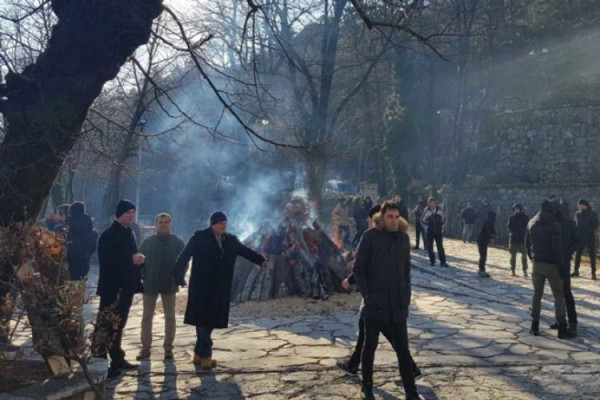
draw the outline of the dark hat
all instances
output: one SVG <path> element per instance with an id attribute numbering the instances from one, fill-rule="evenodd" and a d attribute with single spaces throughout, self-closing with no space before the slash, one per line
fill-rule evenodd
<path id="1" fill-rule="evenodd" d="M 227 221 L 227 217 L 226 216 L 223 212 L 219 211 L 217 211 L 213 213 L 210 218 L 210 224 L 211 226 L 220 222 Z"/>
<path id="2" fill-rule="evenodd" d="M 84 215 L 85 210 L 85 206 L 83 202 L 79 201 L 72 203 L 69 208 L 69 214 L 73 216 L 79 216 Z"/>
<path id="3" fill-rule="evenodd" d="M 544 200 L 541 204 L 541 211 L 544 212 L 548 213 L 552 213 L 555 211 L 554 204 L 549 200 Z"/>
<path id="4" fill-rule="evenodd" d="M 381 206 L 378 204 L 377 204 L 370 209 L 368 213 L 368 217 L 371 218 L 377 213 L 381 211 Z"/>
<path id="5" fill-rule="evenodd" d="M 584 199 L 580 199 L 582 200 L 579 200 L 578 204 L 580 205 L 584 205 L 588 207 L 589 209 L 590 205 L 588 201 Z"/>
<path id="6" fill-rule="evenodd" d="M 126 199 L 121 199 L 118 203 L 116 207 L 116 211 L 115 214 L 117 219 L 122 215 L 128 211 L 132 209 L 135 210 L 136 206 L 130 201 Z"/>
<path id="7" fill-rule="evenodd" d="M 521 211 L 523 211 L 523 207 L 521 203 L 515 203 L 514 205 L 513 203 L 512 210 L 519 209 Z"/>

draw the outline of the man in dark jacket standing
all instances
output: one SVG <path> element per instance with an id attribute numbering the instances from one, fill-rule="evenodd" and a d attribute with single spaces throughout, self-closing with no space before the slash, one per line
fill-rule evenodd
<path id="1" fill-rule="evenodd" d="M 421 218 L 424 211 L 427 205 L 423 196 L 419 196 L 417 206 L 413 210 L 413 214 L 415 227 L 416 239 L 416 245 L 412 249 L 419 249 L 419 243 L 422 236 L 423 243 L 424 248 L 427 252 L 427 245 L 426 234 L 424 228 L 421 223 Z"/>
<path id="2" fill-rule="evenodd" d="M 223 212 L 217 211 L 211 215 L 209 228 L 195 232 L 176 261 L 175 274 L 177 286 L 185 286 L 185 276 L 190 258 L 193 258 L 184 323 L 196 326 L 197 341 L 195 346 L 193 362 L 205 369 L 210 369 L 216 366 L 216 360 L 212 359 L 212 344 L 211 336 L 213 329 L 226 328 L 228 323 L 231 289 L 235 264 L 237 256 L 241 256 L 258 265 L 267 268 L 267 261 L 263 256 L 242 244 L 236 236 L 226 232 L 227 226 L 227 217 Z"/>
<path id="3" fill-rule="evenodd" d="M 579 245 L 579 239 L 577 234 L 575 222 L 569 218 L 569 209 L 568 204 L 564 199 L 560 199 L 557 207 L 556 216 L 561 228 L 561 238 L 564 261 L 559 267 L 559 271 L 562 279 L 563 287 L 563 291 L 568 319 L 568 329 L 573 335 L 577 335 L 577 316 L 575 302 L 571 287 L 570 264 L 573 253 L 575 252 Z M 558 329 L 558 321 L 551 325 L 551 329 Z"/>
<path id="4" fill-rule="evenodd" d="M 115 330 L 112 325 L 108 326 L 99 321 L 96 328 L 106 332 L 108 337 L 112 337 L 112 341 L 108 350 L 111 360 L 109 371 L 109 377 L 119 376 L 121 369 L 134 369 L 138 366 L 125 361 L 125 353 L 121 346 L 123 330 L 126 325 L 134 294 L 143 292 L 143 288 L 141 280 L 140 267 L 145 261 L 144 255 L 138 252 L 134 236 L 130 228 L 131 223 L 135 220 L 136 209 L 134 204 L 127 200 L 120 200 L 116 208 L 116 221 L 101 234 L 98 245 L 99 269 L 99 277 L 97 293 L 100 297 L 99 316 L 115 305 L 120 319 Z M 96 356 L 106 358 L 106 347 L 99 345 L 95 350 Z"/>
<path id="5" fill-rule="evenodd" d="M 496 215 L 494 211 L 489 211 L 487 219 L 483 222 L 482 228 L 479 234 L 477 239 L 478 251 L 480 256 L 479 261 L 479 268 L 478 275 L 481 277 L 490 277 L 489 273 L 487 273 L 485 267 L 487 259 L 488 247 L 491 239 L 495 237 L 495 225 Z"/>
<path id="6" fill-rule="evenodd" d="M 85 206 L 83 202 L 74 202 L 69 209 L 69 216 L 66 222 L 67 232 L 67 257 L 70 275 L 71 280 L 79 280 L 84 278 L 88 275 L 90 267 L 90 258 L 96 249 L 96 244 L 98 237 L 97 233 L 93 228 L 93 223 L 91 217 L 85 213 Z"/>
<path id="7" fill-rule="evenodd" d="M 525 235 L 527 230 L 527 225 L 529 221 L 529 217 L 523 212 L 523 206 L 519 203 L 513 204 L 513 215 L 509 218 L 507 226 L 509 233 L 509 241 L 510 263 L 512 276 L 516 276 L 516 254 L 521 252 L 521 259 L 523 276 L 528 277 L 527 271 L 528 269 L 527 255 L 524 246 Z"/>
<path id="8" fill-rule="evenodd" d="M 407 400 L 423 399 L 417 392 L 408 341 L 407 323 L 408 311 L 411 299 L 410 254 L 410 241 L 406 232 L 407 224 L 403 223 L 404 229 L 399 231 L 401 220 L 399 207 L 393 202 L 386 201 L 382 206 L 381 212 L 384 226 L 382 230 L 370 229 L 364 233 L 359 244 L 353 269 L 356 281 L 363 296 L 362 314 L 364 318 L 365 330 L 365 341 L 362 356 L 362 391 L 364 399 L 374 399 L 373 390 L 373 362 L 380 332 L 386 329 L 393 342 L 406 395 Z"/>
<path id="9" fill-rule="evenodd" d="M 477 220 L 477 214 L 473 208 L 471 202 L 467 202 L 466 208 L 461 212 L 461 217 L 463 224 L 463 228 L 462 237 L 463 243 L 469 242 L 470 243 L 472 239 L 474 225 Z"/>
<path id="10" fill-rule="evenodd" d="M 574 271 L 572 275 L 574 277 L 578 277 L 582 253 L 587 248 L 588 253 L 590 260 L 592 279 L 596 281 L 596 243 L 595 232 L 599 225 L 597 214 L 592 209 L 588 201 L 583 199 L 578 202 L 578 210 L 575 214 L 575 218 L 574 218 L 577 228 L 577 232 L 581 241 L 581 242 L 576 252 Z"/>
<path id="11" fill-rule="evenodd" d="M 426 232 L 427 238 L 427 247 L 431 266 L 435 266 L 435 255 L 433 249 L 433 243 L 435 242 L 441 266 L 447 267 L 445 252 L 443 244 L 443 227 L 445 220 L 443 211 L 437 206 L 435 198 L 431 197 L 428 200 L 428 206 L 423 213 L 421 220 L 421 222 Z"/>
<path id="12" fill-rule="evenodd" d="M 156 216 L 155 221 L 156 234 L 145 239 L 140 246 L 140 250 L 146 257 L 145 264 L 141 269 L 144 288 L 143 299 L 143 312 L 141 332 L 141 338 L 142 348 L 136 359 L 141 360 L 149 359 L 151 353 L 152 337 L 153 331 L 152 326 L 157 301 L 160 294 L 165 321 L 165 332 L 163 345 L 164 351 L 164 360 L 173 360 L 173 343 L 176 331 L 176 320 L 175 315 L 177 287 L 174 280 L 175 264 L 177 258 L 185 246 L 183 240 L 171 233 L 172 217 L 166 213 L 161 213 Z"/>
<path id="13" fill-rule="evenodd" d="M 394 197 L 393 201 L 398 205 L 398 208 L 400 212 L 400 216 L 406 220 L 407 222 L 408 220 L 408 209 L 406 205 L 404 203 L 402 195 L 398 194 Z"/>
<path id="14" fill-rule="evenodd" d="M 533 262 L 532 278 L 534 290 L 531 313 L 532 319 L 531 332 L 534 336 L 539 336 L 539 320 L 541 312 L 541 302 L 543 294 L 545 281 L 548 280 L 554 297 L 555 314 L 558 325 L 558 337 L 562 339 L 575 337 L 572 333 L 568 331 L 567 326 L 563 290 L 559 267 L 564 261 L 562 245 L 561 227 L 555 216 L 556 210 L 551 201 L 545 200 L 541 205 L 541 210 L 529 222 L 525 240 L 526 249 L 529 257 Z"/>

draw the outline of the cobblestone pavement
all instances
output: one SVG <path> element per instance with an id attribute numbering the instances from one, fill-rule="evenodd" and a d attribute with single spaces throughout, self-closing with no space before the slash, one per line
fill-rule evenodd
<path id="1" fill-rule="evenodd" d="M 553 320 L 553 304 L 549 288 L 543 300 L 541 336 L 533 337 L 528 332 L 530 321 L 529 312 L 532 290 L 531 279 L 510 275 L 507 251 L 490 247 L 487 266 L 492 278 L 477 277 L 477 245 L 446 239 L 449 268 L 431 267 L 423 250 L 413 250 L 413 305 L 409 322 L 409 336 L 413 355 L 425 375 L 418 383 L 419 390 L 427 400 L 582 399 L 600 399 L 600 341 L 598 335 L 600 324 L 600 302 L 597 283 L 589 280 L 589 271 L 585 270 L 582 278 L 573 281 L 579 316 L 579 337 L 570 341 L 560 340 L 548 326 Z M 233 318 L 228 329 L 214 331 L 214 356 L 220 364 L 211 374 L 196 370 L 191 363 L 195 334 L 193 327 L 184 325 L 179 314 L 174 363 L 162 361 L 162 314 L 156 316 L 153 354 L 150 360 L 142 363 L 138 369 L 110 382 L 107 398 L 116 399 L 296 399 L 360 399 L 360 380 L 335 368 L 336 359 L 348 357 L 354 344 L 360 296 L 354 293 L 353 309 L 329 315 L 247 318 Z M 399 373 L 391 347 L 382 337 L 375 361 L 376 396 L 382 399 L 403 399 L 403 390 L 398 384 Z M 128 359 L 133 360 L 140 347 L 141 298 L 136 300 L 123 338 Z"/>

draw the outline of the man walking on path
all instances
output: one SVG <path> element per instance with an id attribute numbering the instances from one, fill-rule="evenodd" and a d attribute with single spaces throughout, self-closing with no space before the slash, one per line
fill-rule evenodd
<path id="1" fill-rule="evenodd" d="M 436 205 L 436 201 L 432 196 L 428 200 L 428 206 L 423 213 L 421 220 L 422 223 L 426 232 L 427 242 L 427 247 L 431 266 L 435 266 L 435 255 L 433 249 L 433 243 L 435 242 L 441 266 L 448 267 L 446 262 L 445 251 L 443 245 L 443 226 L 445 222 L 444 215 L 441 209 Z"/>
<path id="2" fill-rule="evenodd" d="M 185 286 L 184 278 L 188 267 L 189 260 L 193 258 L 184 323 L 195 326 L 197 338 L 194 354 L 193 363 L 204 369 L 212 369 L 217 365 L 217 361 L 212 358 L 212 349 L 213 343 L 211 337 L 213 329 L 227 328 L 229 315 L 231 289 L 236 258 L 240 256 L 266 269 L 267 261 L 262 255 L 243 245 L 235 235 L 227 233 L 227 217 L 223 212 L 217 211 L 211 215 L 209 228 L 195 232 L 176 261 L 175 274 L 177 286 Z"/>
<path id="3" fill-rule="evenodd" d="M 531 312 L 532 323 L 530 332 L 535 336 L 539 336 L 539 320 L 541 312 L 541 302 L 544 290 L 545 281 L 548 280 L 554 297 L 555 316 L 558 323 L 558 337 L 562 339 L 575 337 L 567 328 L 562 281 L 560 276 L 559 267 L 564 261 L 564 256 L 562 250 L 561 228 L 555 216 L 556 209 L 548 199 L 541 204 L 541 210 L 529 221 L 525 242 L 529 257 L 533 262 L 532 278 L 534 289 Z"/>
<path id="4" fill-rule="evenodd" d="M 111 360 L 108 377 L 114 377 L 120 375 L 120 370 L 135 369 L 138 365 L 130 364 L 125 358 L 125 353 L 121 346 L 123 331 L 127 321 L 134 294 L 143 292 L 143 288 L 141 280 L 140 267 L 145 261 L 144 255 L 138 251 L 134 236 L 130 227 L 135 218 L 136 210 L 135 205 L 127 200 L 120 200 L 116 208 L 116 220 L 100 236 L 98 246 L 99 268 L 99 277 L 97 293 L 100 297 L 99 312 L 99 320 L 96 328 L 101 337 L 107 337 L 112 339 L 108 350 Z M 102 315 L 116 305 L 119 321 L 115 326 L 104 323 L 100 320 Z M 104 345 L 98 343 L 94 351 L 97 357 L 106 358 L 106 349 Z"/>
<path id="5" fill-rule="evenodd" d="M 426 206 L 425 200 L 423 196 L 419 196 L 417 206 L 413 210 L 416 238 L 416 245 L 412 249 L 419 249 L 419 243 L 422 236 L 422 238 L 424 249 L 427 250 L 427 246 L 426 235 L 425 230 L 421 222 L 422 215 L 427 205 Z"/>
<path id="6" fill-rule="evenodd" d="M 378 345 L 379 333 L 386 329 L 390 335 L 397 358 L 407 400 L 418 400 L 423 398 L 417 392 L 408 341 L 407 320 L 411 298 L 410 257 L 410 241 L 407 233 L 408 223 L 400 217 L 400 211 L 395 203 L 387 201 L 382 205 L 383 229 L 369 229 L 362 237 L 358 247 L 353 271 L 363 297 L 362 313 L 365 326 L 365 341 L 362 356 L 362 391 L 364 399 L 374 399 L 373 390 L 373 366 L 375 351 Z"/>
<path id="7" fill-rule="evenodd" d="M 578 202 L 578 210 L 575 214 L 575 221 L 577 228 L 577 232 L 581 241 L 579 246 L 576 252 L 574 272 L 571 276 L 575 277 L 579 277 L 579 269 L 583 250 L 587 248 L 587 250 L 590 260 L 592 280 L 596 280 L 596 243 L 595 232 L 598 227 L 599 223 L 597 215 L 592 209 L 588 201 L 583 199 Z"/>
<path id="8" fill-rule="evenodd" d="M 523 276 L 527 277 L 528 264 L 526 252 L 524 246 L 525 235 L 527 230 L 527 225 L 529 221 L 529 217 L 523 212 L 523 206 L 519 203 L 513 204 L 513 215 L 510 217 L 507 225 L 509 233 L 509 241 L 510 263 L 512 276 L 516 276 L 516 254 L 521 252 L 521 259 Z"/>
<path id="9" fill-rule="evenodd" d="M 140 251 L 146 256 L 146 261 L 141 271 L 144 288 L 143 299 L 143 312 L 141 332 L 142 348 L 136 360 L 144 360 L 149 358 L 151 354 L 152 335 L 153 331 L 152 327 L 157 299 L 160 294 L 162 303 L 165 321 L 164 352 L 164 360 L 173 360 L 173 345 L 176 329 L 175 309 L 177 288 L 174 277 L 176 259 L 185 246 L 183 240 L 171 233 L 172 223 L 172 217 L 166 213 L 159 213 L 155 219 L 155 225 L 156 233 L 144 240 L 140 247 Z"/>
<path id="10" fill-rule="evenodd" d="M 471 202 L 467 202 L 466 208 L 462 210 L 461 217 L 463 224 L 463 228 L 462 237 L 463 243 L 469 242 L 470 243 L 472 239 L 474 225 L 477 219 L 477 215 L 475 211 L 472 206 Z"/>

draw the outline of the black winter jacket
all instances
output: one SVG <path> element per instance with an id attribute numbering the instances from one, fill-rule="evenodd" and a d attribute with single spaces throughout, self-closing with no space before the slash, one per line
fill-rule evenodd
<path id="1" fill-rule="evenodd" d="M 495 230 L 495 226 L 496 214 L 493 212 L 489 212 L 487 220 L 483 223 L 482 228 L 478 236 L 477 243 L 484 245 L 488 245 L 493 237 L 494 238 L 496 234 Z"/>
<path id="2" fill-rule="evenodd" d="M 565 257 L 563 253 L 561 227 L 554 214 L 541 211 L 533 217 L 529 223 L 526 234 L 525 243 L 528 255 L 531 260 L 558 265 L 563 265 Z"/>
<path id="3" fill-rule="evenodd" d="M 223 248 L 221 249 L 211 228 L 207 228 L 196 232 L 191 238 L 182 252 L 178 257 L 175 268 L 176 283 L 182 286 L 190 258 L 193 258 L 188 294 L 188 300 L 184 320 L 185 324 L 200 326 L 208 328 L 226 328 L 228 325 L 231 291 L 235 264 L 237 256 L 241 256 L 258 265 L 262 264 L 266 260 L 263 256 L 243 245 L 235 235 L 226 233 L 223 238 Z"/>
<path id="4" fill-rule="evenodd" d="M 364 233 L 358 246 L 353 271 L 357 283 L 363 296 L 363 303 L 362 312 L 364 317 L 379 320 L 384 322 L 397 321 L 407 318 L 411 297 L 410 252 L 409 236 L 404 232 L 392 232 L 375 229 L 370 229 Z"/>
<path id="5" fill-rule="evenodd" d="M 133 264 L 133 256 L 138 250 L 132 230 L 123 226 L 119 222 L 114 221 L 111 226 L 101 234 L 98 244 L 98 254 L 100 267 L 97 294 L 101 296 L 116 296 L 120 289 L 126 292 L 133 293 L 139 293 L 143 292 L 143 288 L 141 280 L 141 267 Z"/>
<path id="6" fill-rule="evenodd" d="M 507 227 L 509 232 L 509 246 L 518 245 L 523 245 L 524 243 L 527 227 L 529 221 L 529 217 L 525 213 L 521 212 L 520 213 L 511 215 L 508 221 Z"/>
<path id="7" fill-rule="evenodd" d="M 592 240 L 595 236 L 595 231 L 598 227 L 599 223 L 597 215 L 590 207 L 586 211 L 576 211 L 574 219 L 577 227 L 577 231 L 580 237 L 583 241 L 587 241 Z"/>
<path id="8" fill-rule="evenodd" d="M 464 224 L 475 224 L 475 223 L 477 219 L 477 214 L 473 208 L 472 207 L 468 207 L 464 209 L 463 210 L 461 214 L 461 219 L 463 220 Z"/>

